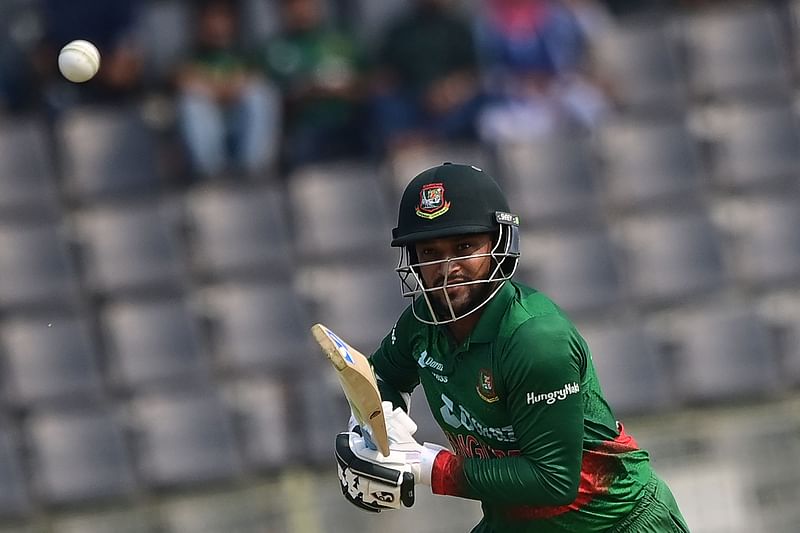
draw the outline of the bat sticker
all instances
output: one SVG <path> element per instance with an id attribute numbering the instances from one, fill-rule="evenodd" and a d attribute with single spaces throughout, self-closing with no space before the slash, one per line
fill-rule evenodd
<path id="1" fill-rule="evenodd" d="M 326 328 L 325 327 L 325 332 L 328 337 L 333 341 L 336 346 L 338 351 L 349 364 L 354 364 L 353 358 L 349 351 L 348 346 L 334 333 Z"/>

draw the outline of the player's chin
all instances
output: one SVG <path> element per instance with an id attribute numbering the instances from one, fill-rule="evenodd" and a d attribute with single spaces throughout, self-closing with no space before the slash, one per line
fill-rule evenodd
<path id="1" fill-rule="evenodd" d="M 454 304 L 461 301 L 467 300 L 471 297 L 471 292 L 470 287 L 466 286 L 457 286 L 455 287 L 449 287 L 445 289 L 447 296 Z"/>
<path id="2" fill-rule="evenodd" d="M 438 314 L 443 317 L 450 317 L 450 312 L 451 306 L 455 315 L 459 315 L 464 313 L 466 309 L 470 307 L 472 300 L 472 295 L 469 287 L 452 287 L 447 290 L 447 297 L 444 293 L 444 289 L 433 294 L 433 301 L 434 307 Z"/>

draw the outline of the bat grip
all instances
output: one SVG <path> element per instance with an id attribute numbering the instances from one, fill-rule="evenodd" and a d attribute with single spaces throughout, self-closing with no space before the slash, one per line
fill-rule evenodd
<path id="1" fill-rule="evenodd" d="M 379 450 L 373 439 L 371 433 L 370 429 L 368 427 L 364 427 L 360 425 L 356 425 L 352 431 L 362 436 L 367 447 L 372 450 Z"/>
<path id="2" fill-rule="evenodd" d="M 365 443 L 369 448 L 373 450 L 378 450 L 377 446 L 373 440 L 371 433 L 371 432 L 368 428 L 364 428 L 363 433 L 363 435 Z"/>

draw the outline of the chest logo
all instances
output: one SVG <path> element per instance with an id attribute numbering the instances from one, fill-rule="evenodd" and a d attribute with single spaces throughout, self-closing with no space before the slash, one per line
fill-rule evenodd
<path id="1" fill-rule="evenodd" d="M 441 372 L 444 370 L 444 365 L 428 355 L 427 350 L 423 350 L 420 354 L 417 360 L 418 364 L 421 368 L 427 368 Z M 448 382 L 448 377 L 432 371 L 431 370 L 431 375 L 440 382 L 444 383 Z"/>
<path id="2" fill-rule="evenodd" d="M 489 403 L 493 403 L 499 400 L 499 396 L 498 396 L 494 386 L 494 382 L 492 372 L 486 369 L 481 369 L 479 373 L 479 380 L 476 389 L 481 399 Z"/>
<path id="3" fill-rule="evenodd" d="M 419 366 L 422 368 L 426 368 L 427 367 L 440 372 L 444 371 L 444 365 L 428 355 L 427 350 L 423 350 L 420 354 L 417 361 Z"/>
<path id="4" fill-rule="evenodd" d="M 448 211 L 450 207 L 450 202 L 445 199 L 445 189 L 443 183 L 433 183 L 424 185 L 420 191 L 420 199 L 415 211 L 419 217 L 427 219 L 433 219 L 442 215 Z"/>

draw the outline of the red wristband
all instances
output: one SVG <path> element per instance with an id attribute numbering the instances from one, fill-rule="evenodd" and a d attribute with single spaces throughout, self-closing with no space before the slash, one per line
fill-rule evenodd
<path id="1" fill-rule="evenodd" d="M 435 458 L 431 474 L 431 489 L 433 494 L 459 496 L 463 485 L 463 458 L 452 453 L 446 450 L 442 450 Z"/>

